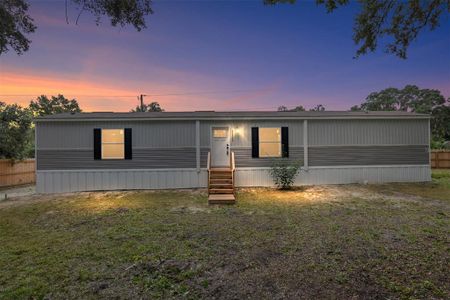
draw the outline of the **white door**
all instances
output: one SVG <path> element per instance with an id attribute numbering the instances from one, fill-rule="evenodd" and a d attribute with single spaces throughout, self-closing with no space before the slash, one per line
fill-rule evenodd
<path id="1" fill-rule="evenodd" d="M 211 167 L 229 167 L 230 163 L 229 157 L 230 153 L 230 149 L 229 128 L 227 127 L 211 127 Z"/>

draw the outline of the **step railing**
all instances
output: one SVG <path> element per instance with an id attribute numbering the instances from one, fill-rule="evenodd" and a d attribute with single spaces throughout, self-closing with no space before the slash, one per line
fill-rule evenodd
<path id="1" fill-rule="evenodd" d="M 232 184 L 233 194 L 235 195 L 234 172 L 235 174 L 235 156 L 234 152 L 231 152 L 230 159 L 231 178 Z M 207 161 L 208 181 L 208 195 L 210 194 L 210 190 L 211 174 L 211 154 L 212 153 L 208 152 Z"/>
<path id="2" fill-rule="evenodd" d="M 230 166 L 231 170 L 232 184 L 233 194 L 235 197 L 235 186 L 234 181 L 235 165 L 235 156 L 234 152 L 231 152 L 230 159 Z"/>
<path id="3" fill-rule="evenodd" d="M 208 196 L 210 192 L 210 179 L 211 169 L 210 171 L 211 167 L 211 154 L 212 153 L 208 152 L 207 160 L 207 164 L 208 178 Z"/>

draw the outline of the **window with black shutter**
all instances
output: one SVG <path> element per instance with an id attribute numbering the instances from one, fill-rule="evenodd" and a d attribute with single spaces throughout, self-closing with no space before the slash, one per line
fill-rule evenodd
<path id="1" fill-rule="evenodd" d="M 289 157 L 289 138 L 288 127 L 282 127 L 281 130 L 281 139 L 282 153 L 282 157 Z"/>
<path id="2" fill-rule="evenodd" d="M 132 133 L 131 128 L 119 129 L 103 129 L 95 128 L 94 131 L 94 159 L 98 160 L 101 159 L 105 160 L 112 159 L 132 159 Z"/>
<path id="3" fill-rule="evenodd" d="M 289 157 L 289 150 L 288 127 L 252 127 L 252 157 L 255 158 L 262 157 L 260 158 L 279 157 Z"/>
<path id="4" fill-rule="evenodd" d="M 125 140 L 124 144 L 125 150 L 125 159 L 132 159 L 132 129 L 130 128 L 125 128 Z"/>
<path id="5" fill-rule="evenodd" d="M 259 156 L 259 132 L 258 127 L 252 127 L 251 133 L 252 143 L 252 157 L 254 158 L 258 158 Z"/>
<path id="6" fill-rule="evenodd" d="M 101 129 L 97 128 L 95 128 L 93 132 L 94 134 L 94 159 L 96 160 L 100 160 L 101 158 Z"/>

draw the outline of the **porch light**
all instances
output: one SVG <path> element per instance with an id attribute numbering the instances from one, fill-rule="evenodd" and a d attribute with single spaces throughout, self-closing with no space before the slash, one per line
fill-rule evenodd
<path id="1" fill-rule="evenodd" d="M 237 127 L 236 126 L 233 130 L 233 137 L 236 137 L 234 136 L 239 137 L 241 134 L 241 128 Z"/>

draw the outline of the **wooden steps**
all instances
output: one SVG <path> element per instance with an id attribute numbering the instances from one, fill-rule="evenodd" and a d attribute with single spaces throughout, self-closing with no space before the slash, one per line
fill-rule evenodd
<path id="1" fill-rule="evenodd" d="M 208 198 L 208 203 L 211 204 L 234 204 L 235 202 L 235 198 L 233 194 L 210 194 Z"/>
<path id="2" fill-rule="evenodd" d="M 211 204 L 231 204 L 235 203 L 234 188 L 233 179 L 233 171 L 229 168 L 211 168 L 209 172 L 209 177 L 208 194 L 209 192 L 208 203 Z"/>

